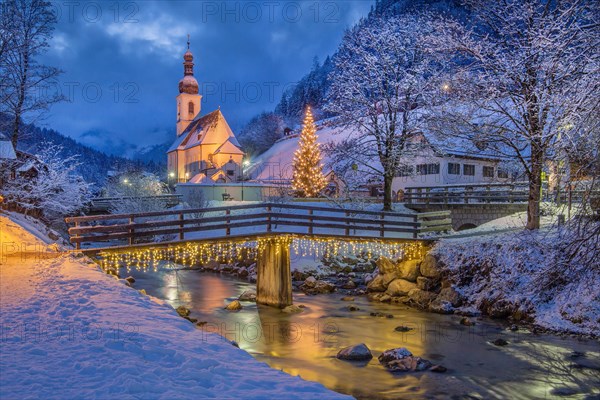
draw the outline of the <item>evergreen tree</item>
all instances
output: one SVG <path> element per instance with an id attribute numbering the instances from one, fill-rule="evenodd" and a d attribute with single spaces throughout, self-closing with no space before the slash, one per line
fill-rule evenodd
<path id="1" fill-rule="evenodd" d="M 299 140 L 299 147 L 294 154 L 293 167 L 293 176 L 292 187 L 300 197 L 317 197 L 326 185 L 326 181 L 322 171 L 321 155 L 317 141 L 316 128 L 310 107 L 307 107 L 302 131 Z"/>

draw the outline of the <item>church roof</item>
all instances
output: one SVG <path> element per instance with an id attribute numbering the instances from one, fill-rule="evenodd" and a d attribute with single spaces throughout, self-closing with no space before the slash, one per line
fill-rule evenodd
<path id="1" fill-rule="evenodd" d="M 235 136 L 220 110 L 216 110 L 202 117 L 197 116 L 188 126 L 184 131 L 175 141 L 167 151 L 170 152 L 177 150 L 185 150 L 199 145 L 212 144 L 219 144 L 223 146 L 227 141 L 238 148 L 239 153 L 241 147 Z M 222 152 L 230 153 L 225 151 Z"/>
<path id="2" fill-rule="evenodd" d="M 217 149 L 214 153 L 215 154 L 223 153 L 224 154 L 239 154 L 243 155 L 244 153 L 238 146 L 232 143 L 231 138 L 230 138 Z"/>

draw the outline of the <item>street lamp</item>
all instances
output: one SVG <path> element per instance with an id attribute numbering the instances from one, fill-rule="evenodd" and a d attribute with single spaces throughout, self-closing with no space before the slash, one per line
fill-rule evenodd
<path id="1" fill-rule="evenodd" d="M 248 159 L 244 159 L 242 163 L 242 168 L 241 173 L 242 171 L 241 178 L 241 201 L 245 200 L 244 199 L 244 191 L 245 171 L 245 167 L 249 166 L 250 165 L 250 161 Z"/>

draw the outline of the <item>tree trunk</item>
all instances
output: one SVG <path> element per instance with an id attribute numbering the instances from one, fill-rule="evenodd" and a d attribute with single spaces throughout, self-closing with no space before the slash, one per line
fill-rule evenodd
<path id="1" fill-rule="evenodd" d="M 535 147 L 538 146 L 532 146 L 531 171 L 529 178 L 529 191 L 527 213 L 527 221 L 526 228 L 532 230 L 540 228 L 540 203 L 541 199 L 542 177 L 543 156 L 543 152 Z"/>
<path id="2" fill-rule="evenodd" d="M 393 175 L 388 174 L 384 174 L 384 190 L 383 207 L 383 211 L 392 211 L 392 189 Z"/>

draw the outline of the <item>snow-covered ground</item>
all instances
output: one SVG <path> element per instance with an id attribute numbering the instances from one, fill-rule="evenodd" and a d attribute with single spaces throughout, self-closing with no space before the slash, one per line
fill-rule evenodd
<path id="1" fill-rule="evenodd" d="M 479 237 L 443 238 L 437 244 L 433 251 L 444 264 L 449 279 L 466 300 L 466 309 L 477 309 L 489 313 L 519 315 L 538 325 L 552 330 L 597 335 L 600 331 L 600 260 L 595 260 L 595 266 L 567 260 L 563 256 L 564 232 L 556 228 L 547 227 L 538 231 L 529 231 L 521 229 Z M 519 219 L 518 215 L 490 222 L 486 228 L 511 226 Z"/>
<path id="2" fill-rule="evenodd" d="M 0 215 L 0 298 L 1 302 L 0 359 L 0 399 L 49 398 L 72 399 L 85 398 L 110 398 L 179 399 L 184 398 L 307 399 L 348 398 L 324 388 L 321 384 L 306 381 L 272 369 L 217 335 L 202 332 L 189 322 L 179 317 L 173 308 L 157 299 L 146 296 L 105 274 L 89 259 L 59 252 L 60 245 L 53 245 L 43 227 L 25 219 Z"/>

